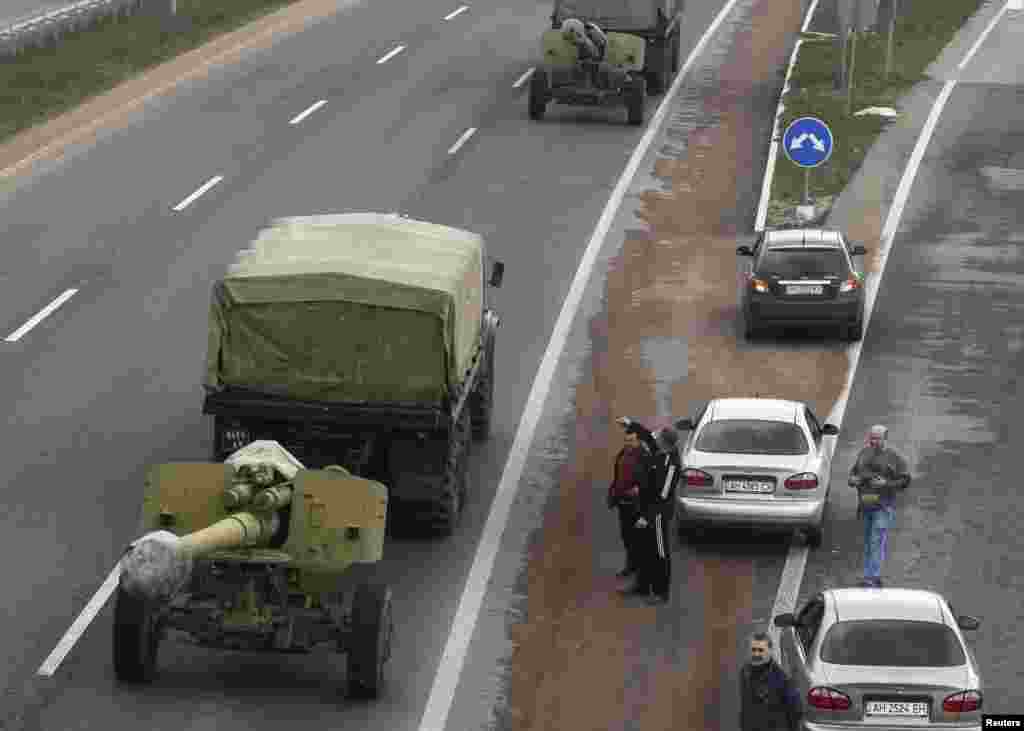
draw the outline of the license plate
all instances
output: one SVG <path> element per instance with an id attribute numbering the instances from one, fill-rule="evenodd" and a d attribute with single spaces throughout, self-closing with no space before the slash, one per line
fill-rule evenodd
<path id="1" fill-rule="evenodd" d="M 866 703 L 866 715 L 928 717 L 928 704 L 923 702 L 872 701 Z"/>
<path id="2" fill-rule="evenodd" d="M 744 480 L 725 480 L 724 483 L 726 491 L 748 493 L 770 493 L 774 490 L 772 483 L 764 481 Z"/>
<path id="3" fill-rule="evenodd" d="M 819 285 L 792 285 L 786 287 L 786 293 L 789 295 L 821 295 L 823 292 L 823 287 Z"/>

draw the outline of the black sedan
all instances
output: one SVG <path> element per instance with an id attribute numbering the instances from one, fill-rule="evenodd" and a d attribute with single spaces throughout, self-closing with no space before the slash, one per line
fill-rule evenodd
<path id="1" fill-rule="evenodd" d="M 844 236 L 838 231 L 815 229 L 769 230 L 760 236 L 754 247 L 740 246 L 736 251 L 740 255 L 753 257 L 753 265 L 745 283 L 742 299 L 746 338 L 751 339 L 768 327 L 837 327 L 846 340 L 857 341 L 863 337 L 864 317 L 864 276 L 854 268 L 852 257 L 865 255 L 863 246 L 849 246 Z"/>

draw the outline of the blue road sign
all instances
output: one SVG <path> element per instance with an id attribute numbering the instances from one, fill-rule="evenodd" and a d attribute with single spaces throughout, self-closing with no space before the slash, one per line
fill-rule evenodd
<path id="1" fill-rule="evenodd" d="M 783 146 L 786 156 L 793 162 L 799 166 L 807 168 L 817 167 L 827 161 L 831 154 L 834 142 L 831 130 L 823 121 L 813 117 L 803 117 L 795 120 L 787 127 L 782 139 Z"/>

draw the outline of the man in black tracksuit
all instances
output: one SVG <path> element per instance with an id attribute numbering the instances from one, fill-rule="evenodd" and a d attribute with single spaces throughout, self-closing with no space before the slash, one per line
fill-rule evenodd
<path id="1" fill-rule="evenodd" d="M 637 550 L 639 562 L 636 585 L 622 593 L 646 596 L 649 604 L 663 604 L 669 600 L 671 581 L 671 546 L 669 540 L 669 528 L 674 512 L 675 490 L 682 470 L 677 448 L 678 433 L 670 427 L 661 430 L 657 438 L 644 426 L 624 417 L 619 420 L 628 430 L 634 432 L 650 451 L 641 469 L 640 492 L 637 502 Z"/>

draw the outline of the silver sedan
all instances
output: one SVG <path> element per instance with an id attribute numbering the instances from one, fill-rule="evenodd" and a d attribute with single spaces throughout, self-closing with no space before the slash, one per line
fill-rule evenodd
<path id="1" fill-rule="evenodd" d="M 838 428 L 829 424 L 822 425 L 804 402 L 762 398 L 724 398 L 712 400 L 696 418 L 679 420 L 675 426 L 690 432 L 682 448 L 681 458 L 683 470 L 677 495 L 681 533 L 709 525 L 741 524 L 803 530 L 810 546 L 819 546 L 822 539 L 824 510 L 829 488 L 831 468 L 831 452 L 823 437 L 838 435 Z"/>
<path id="2" fill-rule="evenodd" d="M 803 731 L 831 731 L 867 729 L 891 731 L 933 729 L 981 729 L 982 683 L 977 662 L 961 631 L 978 629 L 978 618 L 956 614 L 943 596 L 931 591 L 896 588 L 840 588 L 823 591 L 807 602 L 797 615 L 789 613 L 777 615 L 773 623 L 782 629 L 779 645 L 781 663 L 794 682 L 804 705 Z"/>

